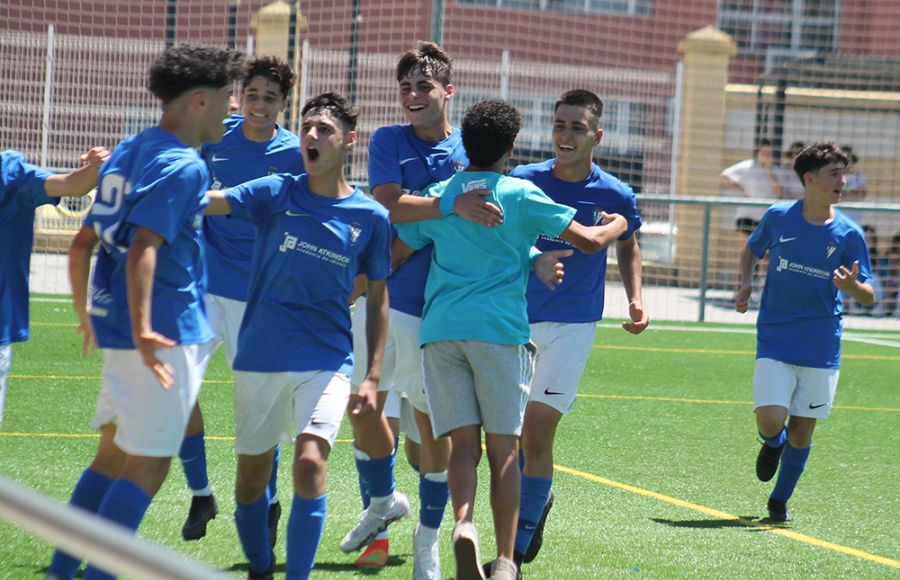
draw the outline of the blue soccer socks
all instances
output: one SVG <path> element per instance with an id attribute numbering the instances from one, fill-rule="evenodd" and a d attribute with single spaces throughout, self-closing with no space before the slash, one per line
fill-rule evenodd
<path id="1" fill-rule="evenodd" d="M 444 515 L 445 509 L 449 499 L 449 489 L 447 481 L 447 471 L 437 473 L 428 473 L 420 475 L 419 482 L 420 510 L 420 523 L 428 528 L 439 529 Z"/>
<path id="2" fill-rule="evenodd" d="M 287 541 L 286 579 L 291 580 L 305 580 L 309 575 L 314 565 L 315 555 L 320 543 L 325 521 L 327 505 L 327 494 L 311 499 L 305 499 L 295 494 L 288 525 Z"/>
<path id="3" fill-rule="evenodd" d="M 787 432 L 786 428 L 782 428 L 779 433 L 771 437 L 767 437 L 760 432 L 758 432 L 760 437 L 764 442 L 768 446 L 775 448 L 781 447 L 787 440 Z"/>
<path id="4" fill-rule="evenodd" d="M 777 501 L 786 502 L 791 496 L 804 469 L 811 450 L 811 446 L 804 449 L 798 449 L 793 447 L 787 443 L 781 457 L 781 465 L 778 474 L 775 486 L 769 498 Z"/>
<path id="5" fill-rule="evenodd" d="M 269 501 L 266 492 L 258 500 L 250 504 L 243 504 L 236 500 L 235 520 L 240 541 L 245 555 L 248 559 L 250 570 L 257 573 L 268 570 L 272 564 L 271 559 L 272 555 L 268 535 L 268 511 Z"/>
<path id="6" fill-rule="evenodd" d="M 364 487 L 370 498 L 388 498 L 393 494 L 395 487 L 394 473 L 395 453 L 381 459 L 368 459 L 368 455 L 354 447 L 354 453 L 356 457 L 356 465 Z"/>
<path id="7" fill-rule="evenodd" d="M 520 554 L 525 554 L 531 542 L 549 495 L 552 483 L 550 478 L 528 476 L 523 473 L 521 477 L 521 488 L 519 517 L 514 550 Z"/>
<path id="8" fill-rule="evenodd" d="M 135 483 L 126 479 L 118 479 L 113 482 L 98 509 L 98 515 L 123 526 L 131 530 L 136 531 L 150 504 L 152 498 Z M 85 580 L 102 580 L 115 578 L 114 577 L 88 564 L 84 576 Z"/>
<path id="9" fill-rule="evenodd" d="M 205 433 L 202 431 L 194 435 L 184 438 L 179 454 L 185 476 L 189 487 L 195 495 L 210 495 L 209 483 L 207 473 L 207 464 L 205 443 L 204 439 Z"/>
<path id="10" fill-rule="evenodd" d="M 114 480 L 87 468 L 82 474 L 75 486 L 69 504 L 96 514 L 104 498 Z M 58 549 L 54 551 L 47 574 L 53 574 L 63 580 L 72 579 L 80 566 L 81 561 Z"/>

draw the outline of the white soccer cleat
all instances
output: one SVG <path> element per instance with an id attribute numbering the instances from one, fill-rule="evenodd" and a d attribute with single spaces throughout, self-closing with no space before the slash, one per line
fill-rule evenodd
<path id="1" fill-rule="evenodd" d="M 415 528 L 413 540 L 414 559 L 413 576 L 413 580 L 441 580 L 439 552 L 438 530 L 422 526 L 420 522 Z"/>
<path id="2" fill-rule="evenodd" d="M 390 500 L 384 506 L 378 506 L 373 502 L 360 516 L 357 524 L 344 538 L 340 544 L 340 549 L 346 553 L 354 552 L 371 543 L 379 533 L 383 531 L 392 523 L 406 516 L 409 510 L 409 505 L 407 497 L 396 490 Z"/>

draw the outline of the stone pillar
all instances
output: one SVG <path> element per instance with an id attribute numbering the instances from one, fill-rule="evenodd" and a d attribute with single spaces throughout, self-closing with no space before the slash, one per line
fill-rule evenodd
<path id="1" fill-rule="evenodd" d="M 736 54 L 737 46 L 730 36 L 712 26 L 706 26 L 687 35 L 678 45 L 679 52 L 683 54 L 683 80 L 681 109 L 680 146 L 678 157 L 676 196 L 719 195 L 719 175 L 723 167 L 723 154 L 725 131 L 726 93 L 729 60 Z M 675 262 L 678 272 L 678 285 L 695 286 L 699 283 L 703 234 L 703 206 L 677 205 L 676 210 L 677 235 Z M 719 232 L 719 211 L 713 210 L 711 218 L 711 227 L 708 284 L 719 278 L 714 270 L 724 268 L 735 268 L 737 264 L 729 264 L 720 246 L 733 246 L 731 230 Z"/>

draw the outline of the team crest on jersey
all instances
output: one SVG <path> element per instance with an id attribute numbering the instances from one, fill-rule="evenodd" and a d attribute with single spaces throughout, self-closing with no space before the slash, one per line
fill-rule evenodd
<path id="1" fill-rule="evenodd" d="M 350 226 L 350 241 L 351 245 L 356 243 L 361 233 L 361 225 L 357 222 L 353 222 Z"/>
<path id="2" fill-rule="evenodd" d="M 272 175 L 278 173 L 278 171 L 277 167 L 273 166 L 271 167 L 269 167 L 267 171 L 267 175 Z"/>
<path id="3" fill-rule="evenodd" d="M 593 210 L 593 225 L 598 225 L 602 219 L 603 208 L 595 206 Z"/>
<path id="4" fill-rule="evenodd" d="M 212 190 L 221 190 L 222 188 L 222 182 L 215 178 L 210 186 L 211 191 Z"/>
<path id="5" fill-rule="evenodd" d="M 832 241 L 829 241 L 826 245 L 825 253 L 826 255 L 826 259 L 829 259 L 837 249 L 837 244 Z"/>
<path id="6" fill-rule="evenodd" d="M 467 165 L 460 160 L 456 160 L 455 162 L 454 160 L 454 173 L 458 173 L 464 170 L 466 166 Z"/>

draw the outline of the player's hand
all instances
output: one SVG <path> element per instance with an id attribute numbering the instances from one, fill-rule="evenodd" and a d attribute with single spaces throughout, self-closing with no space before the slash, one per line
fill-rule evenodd
<path id="1" fill-rule="evenodd" d="M 644 309 L 642 303 L 637 301 L 634 301 L 629 303 L 629 314 L 631 321 L 622 323 L 622 328 L 628 332 L 637 335 L 644 331 L 648 326 L 650 322 L 649 316 Z"/>
<path id="2" fill-rule="evenodd" d="M 484 189 L 477 189 L 457 196 L 454 200 L 454 213 L 465 219 L 487 227 L 495 227 L 503 224 L 503 212 L 495 205 L 489 202 L 484 201 L 483 196 L 488 196 L 492 194 L 492 191 Z"/>
<path id="3" fill-rule="evenodd" d="M 859 261 L 857 260 L 853 262 L 850 271 L 843 264 L 833 272 L 833 283 L 840 291 L 850 291 L 854 286 L 858 277 L 859 271 Z"/>
<path id="4" fill-rule="evenodd" d="M 85 165 L 97 168 L 110 157 L 110 151 L 104 147 L 94 147 L 86 153 L 81 155 L 80 158 L 81 162 Z"/>
<path id="5" fill-rule="evenodd" d="M 747 312 L 752 289 L 752 285 L 740 285 L 735 294 L 735 310 L 739 313 L 743 313 Z"/>
<path id="6" fill-rule="evenodd" d="M 92 327 L 90 321 L 81 321 L 75 333 L 83 335 L 82 355 L 86 357 L 92 352 L 96 350 L 96 344 Z"/>
<path id="7" fill-rule="evenodd" d="M 160 383 L 164 390 L 169 390 L 174 383 L 174 372 L 170 365 L 159 360 L 156 356 L 156 351 L 161 348 L 171 348 L 175 346 L 176 342 L 156 332 L 151 331 L 146 333 L 135 336 L 134 339 L 135 345 L 144 363 L 151 371 Z"/>
<path id="8" fill-rule="evenodd" d="M 369 379 L 365 379 L 360 385 L 357 393 L 350 396 L 349 411 L 351 415 L 358 416 L 364 416 L 377 410 L 377 383 Z"/>
<path id="9" fill-rule="evenodd" d="M 562 283 L 564 276 L 564 265 L 559 259 L 570 256 L 574 253 L 572 249 L 566 250 L 554 250 L 543 252 L 535 258 L 534 271 L 536 275 L 550 290 L 554 290 Z"/>

